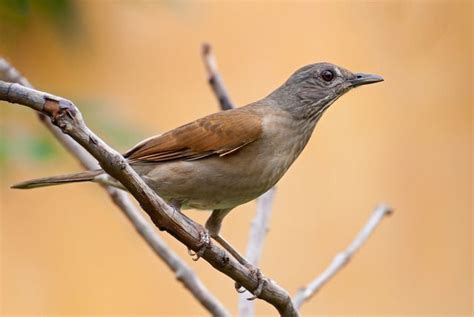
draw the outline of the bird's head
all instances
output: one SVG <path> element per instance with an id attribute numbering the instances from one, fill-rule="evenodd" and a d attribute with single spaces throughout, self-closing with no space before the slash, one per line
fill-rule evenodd
<path id="1" fill-rule="evenodd" d="M 280 105 L 292 113 L 299 117 L 319 117 L 334 101 L 351 89 L 359 86 L 383 81 L 382 76 L 363 73 L 353 73 L 348 70 L 330 63 L 317 63 L 302 67 L 293 74 L 283 85 L 270 95 L 276 97 L 281 100 Z"/>

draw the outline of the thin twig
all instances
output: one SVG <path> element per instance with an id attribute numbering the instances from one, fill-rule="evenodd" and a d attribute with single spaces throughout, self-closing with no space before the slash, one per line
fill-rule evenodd
<path id="1" fill-rule="evenodd" d="M 212 314 L 218 316 L 230 316 L 230 314 L 220 301 L 209 291 L 191 268 L 170 249 L 157 233 L 152 225 L 147 221 L 136 207 L 132 203 L 125 192 L 109 186 L 102 185 L 106 190 L 114 203 L 126 216 L 136 229 L 138 233 L 175 274 L 177 278 L 204 307 Z M 40 119 L 48 128 L 62 145 L 87 169 L 96 169 L 98 165 L 93 157 L 72 139 L 52 124 L 50 119 L 40 113 Z M 28 80 L 24 77 L 12 66 L 4 59 L 0 58 L 0 79 L 9 82 L 14 82 L 30 88 L 32 87 Z"/>
<path id="2" fill-rule="evenodd" d="M 31 88 L 32 86 L 27 79 L 23 76 L 22 76 L 20 72 L 4 59 L 0 57 L 0 80 L 2 80 L 8 82 L 17 83 L 26 87 L 27 87 Z"/>
<path id="3" fill-rule="evenodd" d="M 294 304 L 298 310 L 304 302 L 310 299 L 316 293 L 338 272 L 347 265 L 352 256 L 360 249 L 384 217 L 392 213 L 392 209 L 386 205 L 382 204 L 376 207 L 366 224 L 347 248 L 347 249 L 341 252 L 335 256 L 331 264 L 317 277 L 304 288 L 300 289 L 294 297 Z"/>
<path id="4" fill-rule="evenodd" d="M 276 191 L 276 187 L 274 187 L 262 195 L 256 200 L 257 204 L 256 213 L 251 225 L 247 247 L 246 258 L 249 262 L 256 266 L 258 266 L 262 253 L 265 237 L 269 229 L 269 224 L 271 216 L 273 202 Z M 239 300 L 239 316 L 244 317 L 253 316 L 255 315 L 254 306 L 255 308 L 254 302 L 248 300 L 249 296 L 248 292 L 240 293 Z"/>
<path id="5" fill-rule="evenodd" d="M 202 233 L 204 228 L 175 210 L 170 206 L 150 188 L 128 163 L 122 155 L 110 147 L 87 127 L 78 108 L 69 100 L 15 84 L 0 81 L 0 99 L 29 107 L 50 117 L 54 125 L 70 136 L 97 159 L 103 170 L 118 181 L 134 196 L 157 227 L 168 232 L 190 249 L 196 252 L 202 248 Z M 242 265 L 220 247 L 211 242 L 202 253 L 202 258 L 218 270 L 232 278 L 236 282 L 247 289 L 254 290 L 260 285 L 257 275 L 252 273 L 253 269 Z M 265 283 L 259 297 L 274 306 L 282 316 L 299 316 L 287 291 L 272 282 Z"/>
<path id="6" fill-rule="evenodd" d="M 234 108 L 233 102 L 232 103 L 218 71 L 216 59 L 213 54 L 211 45 L 207 43 L 202 45 L 202 56 L 204 65 L 205 65 L 208 76 L 208 81 L 213 91 L 219 102 L 219 104 L 222 110 L 228 110 Z"/>
<path id="7" fill-rule="evenodd" d="M 256 214 L 253 220 L 252 219 L 251 229 L 249 233 L 248 245 L 247 246 L 246 257 L 249 262 L 257 266 L 260 260 L 263 247 L 264 239 L 269 229 L 269 223 L 271 215 L 273 203 L 277 188 L 273 187 L 257 199 L 257 203 Z"/>

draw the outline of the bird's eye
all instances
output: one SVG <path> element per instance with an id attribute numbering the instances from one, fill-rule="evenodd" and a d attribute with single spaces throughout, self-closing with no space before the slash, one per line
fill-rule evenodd
<path id="1" fill-rule="evenodd" d="M 333 71 L 329 70 L 324 70 L 321 74 L 322 79 L 327 82 L 329 82 L 333 80 L 334 76 L 334 75 Z"/>

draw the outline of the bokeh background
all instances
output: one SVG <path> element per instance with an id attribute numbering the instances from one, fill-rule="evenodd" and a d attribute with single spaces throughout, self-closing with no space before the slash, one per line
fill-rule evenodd
<path id="1" fill-rule="evenodd" d="M 265 96 L 283 82 L 298 67 L 318 61 L 329 61 L 354 70 L 384 75 L 385 83 L 363 87 L 344 96 L 325 114 L 307 148 L 279 184 L 271 225 L 261 264 L 262 271 L 293 293 L 323 270 L 337 252 L 347 245 L 366 221 L 376 203 L 383 201 L 394 207 L 396 213 L 385 220 L 350 264 L 301 310 L 305 315 L 374 314 L 470 315 L 472 311 L 472 173 L 473 5 L 468 1 L 216 2 L 156 1 L 29 1 L 1 0 L 0 5 L 0 53 L 27 76 L 35 87 L 75 100 L 90 127 L 121 152 L 143 138 L 174 127 L 217 110 L 217 103 L 207 84 L 199 46 L 206 41 L 213 45 L 225 83 L 234 102 L 242 106 Z M 10 190 L 8 185 L 26 179 L 79 170 L 78 164 L 58 145 L 29 109 L 1 103 L 0 167 L 1 221 L 1 314 L 57 315 L 98 314 L 207 315 L 200 305 L 178 284 L 173 275 L 145 244 L 125 218 L 94 183 L 25 191 Z M 190 263 L 205 283 L 235 314 L 237 298 L 232 281 L 202 261 L 192 263 L 183 246 L 164 234 L 171 246 Z M 225 221 L 223 234 L 243 252 L 256 204 L 249 203 L 236 209 Z M 257 313 L 275 315 L 274 309 L 265 303 L 257 301 Z M 203 223 L 209 213 L 189 211 L 191 217 Z"/>

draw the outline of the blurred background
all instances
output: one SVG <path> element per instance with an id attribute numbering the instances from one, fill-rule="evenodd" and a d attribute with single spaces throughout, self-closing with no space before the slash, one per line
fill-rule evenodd
<path id="1" fill-rule="evenodd" d="M 383 222 L 349 265 L 302 308 L 303 315 L 378 314 L 470 315 L 472 311 L 472 171 L 473 5 L 468 1 L 388 1 L 248 2 L 0 0 L 0 54 L 18 68 L 36 88 L 71 99 L 80 107 L 89 126 L 121 152 L 142 139 L 216 111 L 219 107 L 208 86 L 199 51 L 203 41 L 213 44 L 223 78 L 234 102 L 240 106 L 264 97 L 289 77 L 298 67 L 318 61 L 330 61 L 352 70 L 383 75 L 386 82 L 354 90 L 334 104 L 321 120 L 307 148 L 279 184 L 271 222 L 261 264 L 262 271 L 292 293 L 318 275 L 328 265 L 336 253 L 346 247 L 366 221 L 376 203 L 383 201 L 394 207 L 395 213 Z M 96 184 L 80 184 L 25 191 L 10 190 L 8 185 L 27 179 L 80 170 L 78 164 L 56 142 L 29 109 L 2 103 L 0 107 L 1 311 L 4 316 L 17 314 L 40 315 L 104 314 L 207 315 L 204 310 L 178 282 Z M 212 269 L 205 261 L 192 262 L 184 247 L 163 233 L 165 240 L 191 265 L 215 295 L 235 314 L 237 299 L 232 280 Z M 243 252 L 256 205 L 252 202 L 234 210 L 224 224 L 223 235 Z M 272 306 L 257 300 L 258 315 L 275 315 Z M 189 211 L 190 216 L 203 224 L 209 213 Z"/>

